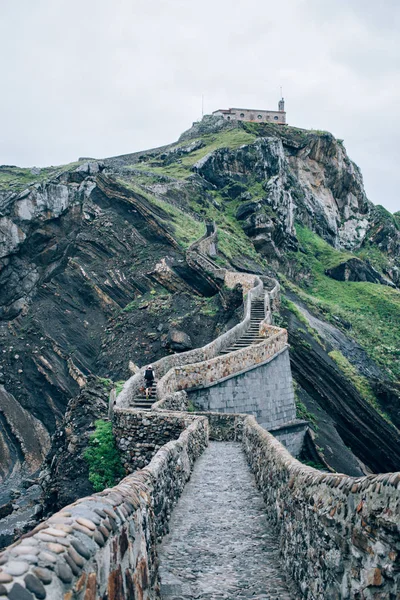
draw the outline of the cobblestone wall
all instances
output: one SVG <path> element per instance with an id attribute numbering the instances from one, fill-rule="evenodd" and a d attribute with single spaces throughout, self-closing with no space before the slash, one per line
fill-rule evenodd
<path id="1" fill-rule="evenodd" d="M 302 464 L 292 457 L 276 439 L 258 425 L 253 417 L 247 417 L 244 425 L 243 444 L 248 460 L 264 497 L 268 517 L 277 529 L 285 566 L 299 584 L 306 600 L 397 600 L 400 596 L 400 549 L 399 542 L 400 520 L 400 473 L 393 473 L 354 478 L 341 474 L 324 473 Z"/>
<path id="2" fill-rule="evenodd" d="M 127 473 L 143 467 L 149 463 L 160 447 L 173 439 L 177 439 L 190 420 L 186 414 L 157 413 L 127 409 L 118 409 L 114 411 L 113 426 L 113 431 L 122 455 L 122 463 Z"/>
<path id="3" fill-rule="evenodd" d="M 240 373 L 262 364 L 283 350 L 287 347 L 287 331 L 279 328 L 279 332 L 259 343 L 250 345 L 234 352 L 213 358 L 207 361 L 200 362 L 172 368 L 157 384 L 157 394 L 161 398 L 178 390 L 189 390 L 200 387 L 202 388 L 220 381 L 231 376 L 239 377 Z M 274 384 L 281 386 L 278 380 L 274 380 Z M 254 384 L 257 376 L 253 374 Z M 287 369 L 282 372 L 287 376 Z"/>
<path id="4" fill-rule="evenodd" d="M 187 393 L 184 391 L 179 391 L 166 396 L 152 405 L 152 411 L 188 411 L 189 407 L 189 403 Z"/>
<path id="5" fill-rule="evenodd" d="M 271 354 L 272 358 L 267 363 L 230 378 L 220 381 L 221 378 L 215 377 L 215 384 L 208 387 L 202 387 L 195 391 L 187 389 L 189 397 L 195 406 L 203 410 L 225 413 L 244 413 L 254 415 L 259 423 L 268 429 L 280 426 L 295 419 L 296 413 L 293 385 L 290 367 L 289 354 L 287 347 L 277 354 L 274 350 Z M 256 349 L 257 345 L 249 348 Z M 237 352 L 232 357 L 241 353 Z M 243 367 L 248 366 L 244 362 Z"/>
<path id="6" fill-rule="evenodd" d="M 172 441 L 162 447 L 147 467 L 128 476 L 113 488 L 75 502 L 54 515 L 0 554 L 0 597 L 6 596 L 10 600 L 60 599 L 67 600 L 121 600 L 137 598 L 143 600 L 159 600 L 159 589 L 157 566 L 156 539 L 167 532 L 170 513 L 188 479 L 195 459 L 202 453 L 208 442 L 208 421 L 202 417 L 191 417 L 190 425 L 182 432 L 178 440 Z"/>

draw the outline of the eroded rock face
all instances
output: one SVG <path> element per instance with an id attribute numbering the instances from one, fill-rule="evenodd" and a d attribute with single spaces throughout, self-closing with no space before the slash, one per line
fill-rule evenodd
<path id="1" fill-rule="evenodd" d="M 336 266 L 326 270 L 326 274 L 339 281 L 360 281 L 394 286 L 394 284 L 380 275 L 381 274 L 372 267 L 361 260 L 356 258 L 352 258 Z"/>
<path id="2" fill-rule="evenodd" d="M 50 447 L 50 436 L 40 420 L 34 417 L 29 411 L 22 407 L 14 396 L 6 391 L 3 385 L 0 386 L 0 482 L 17 465 L 24 469 L 26 473 L 34 472 L 39 468 L 45 455 Z"/>
<path id="3" fill-rule="evenodd" d="M 282 137 L 262 137 L 252 143 L 233 150 L 225 148 L 217 150 L 206 156 L 194 165 L 194 171 L 218 188 L 223 189 L 232 197 L 244 197 L 253 201 L 244 203 L 237 209 L 237 218 L 243 221 L 243 227 L 259 251 L 271 257 L 275 253 L 279 258 L 281 249 L 296 249 L 295 219 L 307 225 L 335 246 L 350 249 L 357 248 L 364 239 L 369 223 L 369 217 L 372 207 L 365 194 L 361 174 L 357 166 L 351 162 L 342 146 L 329 134 L 308 137 L 302 146 Z M 257 190 L 255 199 L 244 190 L 256 184 L 263 186 Z"/>
<path id="4" fill-rule="evenodd" d="M 93 494 L 93 487 L 88 478 L 89 472 L 87 463 L 83 456 L 88 444 L 90 436 L 94 431 L 96 420 L 107 418 L 108 408 L 108 388 L 91 377 L 86 386 L 78 396 L 70 400 L 63 420 L 53 437 L 51 451 L 47 458 L 46 466 L 43 484 L 44 512 L 51 513 L 74 501 L 78 498 Z"/>
<path id="5" fill-rule="evenodd" d="M 140 197 L 123 188 L 104 173 L 101 163 L 90 162 L 82 163 L 76 170 L 63 172 L 50 181 L 34 184 L 22 191 L 0 191 L 0 355 L 0 378 L 7 400 L 1 407 L 0 432 L 1 476 L 5 477 L 24 462 L 29 472 L 37 471 L 49 447 L 49 438 L 60 424 L 69 400 L 78 394 L 91 374 L 118 380 L 129 377 L 129 362 L 144 364 L 164 356 L 170 315 L 188 315 L 183 324 L 194 345 L 203 345 L 214 337 L 214 328 L 221 315 L 206 318 L 199 313 L 200 307 L 196 300 L 205 292 L 196 275 L 186 263 L 184 254 L 159 215 L 168 216 Z M 148 294 L 150 310 L 136 310 L 135 303 L 147 305 L 139 298 Z M 33 449 L 29 441 L 34 432 L 37 438 Z M 157 292 L 153 298 L 150 294 L 156 286 Z"/>

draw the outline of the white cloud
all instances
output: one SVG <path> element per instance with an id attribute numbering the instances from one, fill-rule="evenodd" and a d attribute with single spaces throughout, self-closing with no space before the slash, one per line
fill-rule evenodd
<path id="1" fill-rule="evenodd" d="M 69 162 L 82 155 L 101 157 L 130 152 L 173 141 L 200 116 L 202 92 L 207 112 L 226 106 L 275 107 L 280 85 L 284 86 L 289 122 L 294 125 L 330 130 L 344 140 L 351 156 L 363 170 L 368 197 L 394 211 L 400 209 L 397 164 L 399 160 L 398 137 L 400 126 L 400 45 L 397 33 L 400 20 L 400 6 L 396 0 L 337 0 L 329 3 L 324 0 L 248 0 L 243 4 L 225 0 L 66 0 L 3 0 L 0 6 L 0 46 L 2 69 L 0 164 L 41 165 Z"/>

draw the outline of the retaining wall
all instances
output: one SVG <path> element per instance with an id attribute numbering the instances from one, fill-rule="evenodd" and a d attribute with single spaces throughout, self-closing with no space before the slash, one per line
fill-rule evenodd
<path id="1" fill-rule="evenodd" d="M 286 344 L 279 352 L 279 347 L 272 347 L 272 351 L 268 361 L 261 365 L 230 377 L 215 377 L 214 384 L 212 379 L 213 371 L 209 370 L 210 375 L 198 379 L 204 381 L 211 380 L 209 386 L 203 385 L 194 391 L 188 386 L 189 397 L 195 406 L 203 410 L 225 413 L 244 413 L 254 415 L 259 423 L 267 429 L 275 428 L 296 419 L 296 411 L 288 348 Z M 243 350 L 225 356 L 240 361 L 240 354 L 256 353 L 260 351 L 262 344 L 247 347 Z M 241 365 L 247 367 L 247 360 L 242 362 L 238 362 L 238 371 Z M 253 365 L 257 363 L 258 355 L 252 361 Z M 196 377 L 199 371 L 195 371 Z"/>
<path id="2" fill-rule="evenodd" d="M 181 434 L 178 440 L 171 441 L 160 449 L 147 467 L 128 476 L 113 488 L 75 502 L 54 515 L 0 554 L 0 596 L 6 595 L 9 600 L 61 599 L 66 600 L 124 600 L 130 598 L 145 600 L 159 600 L 156 546 L 157 539 L 168 531 L 168 523 L 171 511 L 189 477 L 195 459 L 202 453 L 208 442 L 208 423 L 204 417 L 191 417 L 191 423 Z"/>
<path id="3" fill-rule="evenodd" d="M 225 414 L 217 412 L 212 412 L 208 411 L 207 413 L 197 412 L 189 413 L 192 415 L 206 416 L 209 424 L 209 439 L 213 441 L 241 441 L 243 426 L 246 415 L 242 414 Z M 180 391 L 167 397 L 163 400 L 156 403 L 152 406 L 152 411 L 158 411 L 163 412 L 173 410 L 187 411 L 189 408 L 189 399 L 186 392 Z M 179 409 L 175 408 L 179 405 Z"/>
<path id="4" fill-rule="evenodd" d="M 141 468 L 148 464 L 160 447 L 172 440 L 176 440 L 191 421 L 191 417 L 182 413 L 152 413 L 130 409 L 119 409 L 114 412 L 113 431 L 119 448 L 121 452 L 121 460 L 126 472 L 129 473 Z"/>
<path id="5" fill-rule="evenodd" d="M 281 329 L 277 333 L 257 344 L 253 344 L 228 354 L 218 356 L 209 360 L 176 367 L 172 368 L 159 382 L 157 386 L 157 394 L 161 398 L 178 390 L 189 390 L 195 388 L 202 388 L 233 376 L 238 377 L 243 371 L 248 370 L 262 364 L 287 347 L 287 330 Z"/>
<path id="6" fill-rule="evenodd" d="M 305 598 L 311 600 L 397 600 L 400 596 L 400 472 L 354 478 L 341 474 L 323 473 L 300 463 L 270 434 L 258 425 L 253 417 L 247 417 L 244 424 L 243 445 L 246 455 L 266 504 L 265 510 L 270 521 L 277 529 L 277 536 L 280 540 L 284 566 L 299 584 Z"/>
<path id="7" fill-rule="evenodd" d="M 268 431 L 288 450 L 293 457 L 298 458 L 302 453 L 304 446 L 304 442 L 307 431 L 309 431 L 309 422 L 300 419 L 296 419 L 291 422 L 288 422 L 283 425 L 269 429 Z"/>

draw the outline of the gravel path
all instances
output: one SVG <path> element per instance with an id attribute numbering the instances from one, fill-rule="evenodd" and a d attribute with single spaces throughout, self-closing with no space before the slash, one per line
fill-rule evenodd
<path id="1" fill-rule="evenodd" d="M 159 548 L 160 562 L 161 593 L 163 600 L 214 599 L 295 600 L 299 598 L 296 589 L 282 570 L 276 537 L 266 521 L 264 504 L 247 464 L 240 444 L 213 442 L 196 463 L 192 476 L 174 510 L 170 525 L 170 534 L 165 537 Z"/>

